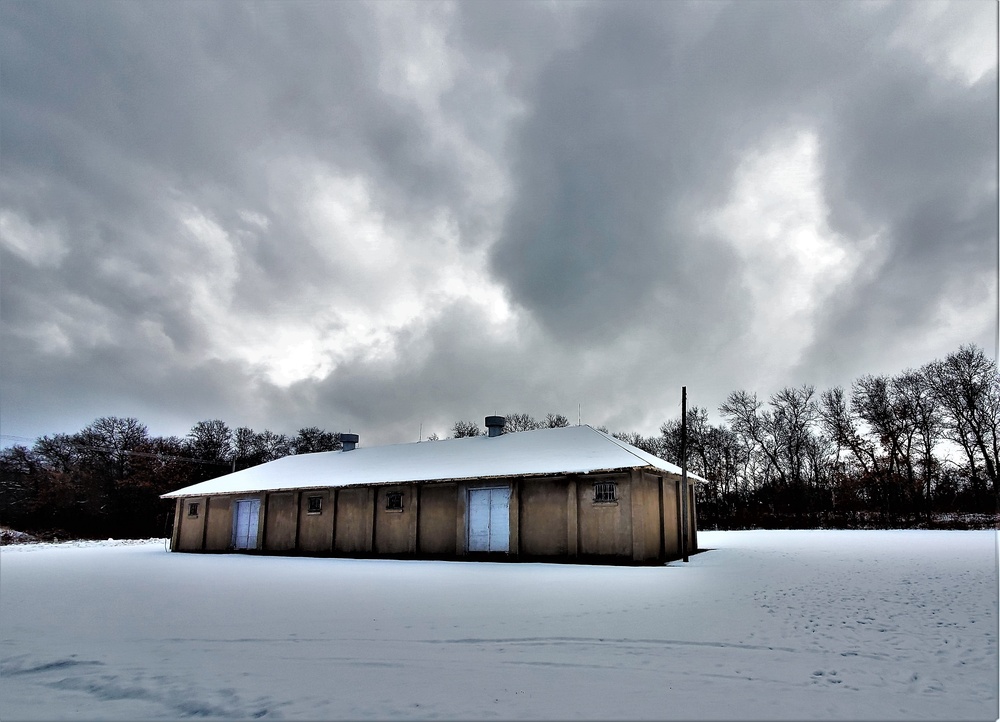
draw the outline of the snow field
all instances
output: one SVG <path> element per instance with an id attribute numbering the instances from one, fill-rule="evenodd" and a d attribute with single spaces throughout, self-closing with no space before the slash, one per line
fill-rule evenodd
<path id="1" fill-rule="evenodd" d="M 664 567 L 632 567 L 293 558 L 259 556 L 170 554 L 159 541 L 127 545 L 115 543 L 17 545 L 0 549 L 0 719 L 387 719 L 950 719 L 996 720 L 998 713 L 998 574 L 995 531 L 751 531 L 700 533 L 704 553 Z"/>

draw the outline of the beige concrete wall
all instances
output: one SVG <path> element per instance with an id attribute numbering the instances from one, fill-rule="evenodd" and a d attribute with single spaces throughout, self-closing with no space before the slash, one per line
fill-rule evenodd
<path id="1" fill-rule="evenodd" d="M 662 495 L 662 502 L 664 514 L 663 525 L 665 559 L 677 559 L 681 555 L 680 538 L 681 533 L 680 522 L 680 503 L 678 493 L 679 478 L 671 474 L 663 476 Z"/>
<path id="2" fill-rule="evenodd" d="M 456 554 L 460 556 L 468 554 L 467 520 L 468 484 L 464 482 L 458 482 L 456 490 L 457 504 L 455 522 L 455 542 Z"/>
<path id="3" fill-rule="evenodd" d="M 510 479 L 510 554 L 526 556 L 614 556 L 641 562 L 681 557 L 679 475 L 635 471 L 609 475 L 573 475 L 557 478 Z M 434 484 L 309 490 L 261 494 L 259 535 L 267 552 L 361 554 L 373 552 L 388 555 L 465 555 L 467 483 Z M 248 495 L 222 496 L 177 499 L 171 549 L 179 551 L 223 551 L 231 548 L 234 501 Z M 599 481 L 616 481 L 618 497 L 616 504 L 594 503 L 593 484 Z M 689 554 L 698 550 L 694 484 L 689 484 Z M 386 495 L 395 490 L 403 493 L 403 512 L 386 511 Z M 309 496 L 321 497 L 321 513 L 307 514 Z M 189 517 L 186 513 L 191 502 L 200 504 L 197 517 Z"/>
<path id="4" fill-rule="evenodd" d="M 689 485 L 688 489 L 689 493 L 688 520 L 688 547 L 689 553 L 693 553 L 697 551 L 697 533 L 696 512 L 695 499 L 696 495 L 695 490 L 695 485 L 689 481 Z"/>
<path id="5" fill-rule="evenodd" d="M 334 551 L 338 553 L 366 553 L 371 551 L 374 496 L 374 489 L 369 487 L 339 489 L 337 496 L 334 543 Z"/>
<path id="6" fill-rule="evenodd" d="M 566 493 L 567 545 L 567 557 L 576 558 L 579 553 L 579 519 L 578 498 L 579 480 L 577 476 L 571 476 L 567 478 Z"/>
<path id="7" fill-rule="evenodd" d="M 520 553 L 529 556 L 560 556 L 568 553 L 568 532 L 567 494 L 568 482 L 564 477 L 560 479 L 525 479 L 520 485 Z"/>
<path id="8" fill-rule="evenodd" d="M 681 501 L 680 497 L 681 475 L 667 474 L 663 478 L 664 539 L 665 558 L 670 559 L 677 559 L 682 557 L 681 538 L 682 533 L 681 516 Z M 688 480 L 688 553 L 691 554 L 697 551 L 697 512 L 695 506 L 695 484 Z"/>
<path id="9" fill-rule="evenodd" d="M 380 554 L 395 555 L 408 555 L 415 554 L 417 549 L 417 521 L 420 510 L 420 497 L 414 485 L 376 487 L 376 501 L 374 509 L 375 521 L 375 551 Z M 392 493 L 402 493 L 402 511 L 386 509 L 388 495 Z"/>
<path id="10" fill-rule="evenodd" d="M 522 543 L 520 534 L 521 524 L 521 511 L 522 505 L 521 500 L 522 488 L 524 484 L 524 479 L 515 479 L 510 481 L 510 491 L 508 511 L 509 513 L 509 539 L 508 554 L 513 555 L 517 555 L 521 553 L 521 545 Z"/>
<path id="11" fill-rule="evenodd" d="M 579 478 L 577 488 L 579 555 L 604 556 L 632 557 L 632 495 L 629 475 L 624 474 L 612 475 L 586 475 Z M 618 500 L 613 503 L 597 503 L 593 502 L 594 492 L 594 483 L 600 481 L 613 481 L 617 483 Z"/>
<path id="12" fill-rule="evenodd" d="M 654 561 L 660 557 L 661 541 L 659 482 L 658 477 L 633 469 L 630 476 L 632 527 L 632 557 L 634 561 L 641 562 Z"/>
<path id="13" fill-rule="evenodd" d="M 291 551 L 295 549 L 298 508 L 297 492 L 273 492 L 268 494 L 265 501 L 266 505 L 264 537 L 264 547 L 266 551 L 280 552 Z"/>
<path id="14" fill-rule="evenodd" d="M 213 496 L 206 498 L 206 510 L 207 514 L 205 540 L 205 551 L 224 551 L 230 548 L 233 534 L 231 510 L 231 496 Z"/>
<path id="15" fill-rule="evenodd" d="M 315 489 L 313 490 L 303 490 L 300 495 L 298 520 L 299 526 L 297 549 L 305 553 L 331 553 L 333 548 L 335 505 L 335 490 Z M 309 497 L 320 497 L 321 508 L 318 514 L 308 512 Z"/>
<path id="16" fill-rule="evenodd" d="M 179 498 L 175 500 L 175 504 L 172 529 L 171 531 L 170 550 L 173 551 L 180 551 L 179 546 L 179 533 L 180 535 L 182 509 L 184 500 Z"/>
<path id="17" fill-rule="evenodd" d="M 180 500 L 180 509 L 175 518 L 175 523 L 180 525 L 177 541 L 177 551 L 201 551 L 203 547 L 206 513 L 205 497 L 188 497 Z M 197 516 L 189 516 L 189 506 L 192 502 L 198 504 L 198 511 Z"/>
<path id="18" fill-rule="evenodd" d="M 455 527 L 458 511 L 458 490 L 456 484 L 427 484 L 420 489 L 420 505 L 418 537 L 418 549 L 421 554 L 434 555 L 453 555 L 456 551 Z"/>

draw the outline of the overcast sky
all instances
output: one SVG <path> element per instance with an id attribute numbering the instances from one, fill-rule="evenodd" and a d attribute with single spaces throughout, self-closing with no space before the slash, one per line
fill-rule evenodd
<path id="1" fill-rule="evenodd" d="M 735 389 L 768 395 L 785 385 L 847 386 L 864 373 L 898 373 L 973 342 L 995 355 L 998 317 L 997 3 L 993 2 L 464 2 L 4 2 L 0 3 L 0 316 L 2 323 L 0 410 L 5 445 L 47 433 L 74 432 L 101 415 L 136 416 L 156 435 L 183 435 L 200 419 L 289 433 L 307 425 L 359 433 L 363 445 L 407 441 L 497 412 L 563 413 L 571 420 L 649 435 L 679 413 L 682 385 L 690 402 L 713 411 Z"/>

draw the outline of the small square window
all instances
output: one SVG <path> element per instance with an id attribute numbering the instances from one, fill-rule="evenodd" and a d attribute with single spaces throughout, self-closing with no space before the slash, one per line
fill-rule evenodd
<path id="1" fill-rule="evenodd" d="M 614 482 L 596 482 L 594 485 L 594 503 L 609 503 L 617 501 L 617 484 Z"/>
<path id="2" fill-rule="evenodd" d="M 320 514 L 322 511 L 322 496 L 309 496 L 307 499 L 307 514 Z"/>
<path id="3" fill-rule="evenodd" d="M 403 496 L 401 492 L 388 492 L 386 496 L 386 510 L 393 511 L 402 511 L 403 507 L 402 498 Z"/>
<path id="4" fill-rule="evenodd" d="M 188 517 L 198 517 L 200 504 L 197 502 L 192 502 L 188 504 Z"/>

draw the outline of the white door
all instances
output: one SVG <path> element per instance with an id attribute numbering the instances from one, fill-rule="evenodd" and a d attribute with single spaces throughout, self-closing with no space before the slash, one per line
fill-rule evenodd
<path id="1" fill-rule="evenodd" d="M 250 500 L 240 500 L 236 502 L 234 518 L 233 545 L 235 549 L 255 549 L 257 545 L 258 527 L 260 500 L 254 499 Z"/>
<path id="2" fill-rule="evenodd" d="M 507 552 L 509 548 L 509 507 L 510 491 L 509 487 L 490 488 L 469 490 L 468 499 L 468 551 L 473 552 Z"/>

